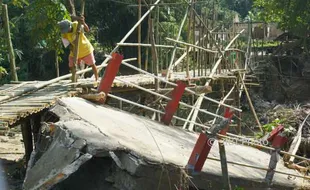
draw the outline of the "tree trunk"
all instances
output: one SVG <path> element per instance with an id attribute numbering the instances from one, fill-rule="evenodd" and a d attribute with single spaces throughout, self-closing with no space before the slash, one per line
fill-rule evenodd
<path id="1" fill-rule="evenodd" d="M 18 81 L 18 78 L 16 70 L 15 57 L 14 51 L 11 39 L 10 32 L 9 21 L 7 5 L 2 5 L 2 12 L 4 23 L 5 30 L 7 39 L 8 49 L 10 61 L 11 78 L 12 81 Z"/>

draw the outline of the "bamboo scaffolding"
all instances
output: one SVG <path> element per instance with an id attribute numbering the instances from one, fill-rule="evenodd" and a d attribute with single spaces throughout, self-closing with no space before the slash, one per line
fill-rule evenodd
<path id="1" fill-rule="evenodd" d="M 152 91 L 142 87 L 131 82 L 126 81 L 119 78 L 116 78 L 116 80 L 118 80 L 132 86 L 141 90 L 149 93 L 160 97 L 169 101 L 172 100 L 172 99 L 168 97 L 163 95 L 156 92 L 155 92 Z M 217 118 L 217 117 L 222 118 L 224 117 L 219 115 L 197 108 L 199 109 L 197 110 L 206 114 L 211 115 Z M 181 101 L 180 100 L 179 104 L 188 108 L 196 109 L 196 108 Z M 156 91 L 156 89 L 154 90 Z"/>
<path id="2" fill-rule="evenodd" d="M 218 60 L 213 67 L 209 76 L 211 79 L 216 72 L 219 65 L 224 57 L 225 56 L 221 55 Z M 201 94 L 195 104 L 195 107 L 199 107 L 200 109 L 203 100 L 205 96 L 205 94 Z M 233 43 L 240 35 L 244 30 L 241 31 L 241 32 L 234 37 L 226 47 L 225 50 L 229 49 L 230 47 Z M 188 120 L 191 116 L 191 114 L 193 114 L 192 119 L 192 121 L 195 121 L 197 117 L 198 113 L 196 110 L 191 110 L 190 115 L 189 113 Z M 205 86 L 209 86 L 209 85 L 211 81 L 210 79 L 206 81 Z M 189 129 L 193 129 L 194 127 L 194 125 L 192 124 L 190 124 Z M 187 125 L 188 122 L 186 122 L 183 127 Z"/>
<path id="3" fill-rule="evenodd" d="M 184 52 L 186 53 L 182 53 L 184 54 L 174 63 L 172 68 L 171 69 L 171 70 L 175 67 L 182 62 L 183 59 L 187 56 L 187 52 Z M 190 47 L 188 52 L 191 52 L 192 51 L 192 47 L 191 49 Z M 211 32 L 211 33 L 215 30 L 217 29 L 215 28 L 209 32 Z M 202 37 L 203 39 L 207 37 L 207 35 L 205 35 Z M 198 45 L 199 41 L 196 41 L 195 45 Z"/>
<path id="4" fill-rule="evenodd" d="M 176 44 L 175 42 L 174 47 L 171 57 L 170 63 L 167 69 L 167 74 L 166 79 L 168 79 L 170 74 L 171 69 L 174 61 L 177 47 L 177 42 Z M 188 15 L 189 9 L 190 6 L 188 6 L 185 13 L 184 17 L 180 26 L 177 38 L 177 40 L 179 40 L 183 28 Z M 192 0 L 189 1 L 192 2 Z"/>
<path id="5" fill-rule="evenodd" d="M 131 68 L 140 72 L 148 75 L 158 79 L 163 82 L 168 83 L 168 84 L 173 86 L 177 86 L 176 84 L 166 80 L 160 77 L 156 76 L 155 75 L 138 68 L 129 64 L 124 61 L 122 61 L 122 65 L 123 64 Z M 240 112 L 243 110 L 234 107 L 230 105 L 225 104 L 221 104 L 219 101 L 213 99 L 208 97 L 204 97 L 204 95 L 202 98 L 218 104 L 220 104 L 223 106 L 231 108 L 237 111 L 241 111 Z M 185 91 L 190 92 L 192 94 L 194 94 L 200 97 L 201 97 L 201 95 L 187 88 L 185 88 Z M 205 86 L 207 86 L 206 84 Z"/>

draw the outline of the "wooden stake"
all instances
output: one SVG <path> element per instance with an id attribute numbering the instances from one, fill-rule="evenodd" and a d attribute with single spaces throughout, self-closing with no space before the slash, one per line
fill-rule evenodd
<path id="1" fill-rule="evenodd" d="M 27 164 L 30 159 L 31 152 L 33 151 L 33 143 L 32 139 L 31 124 L 30 119 L 26 119 L 21 125 L 22 135 L 25 148 L 26 164 Z"/>
<path id="2" fill-rule="evenodd" d="M 2 12 L 4 24 L 5 32 L 6 33 L 8 49 L 10 61 L 10 66 L 12 81 L 18 81 L 17 70 L 16 72 L 15 56 L 13 47 L 10 33 L 9 20 L 8 13 L 8 9 L 6 4 L 3 4 L 2 7 Z"/>
<path id="3" fill-rule="evenodd" d="M 222 173 L 223 190 L 231 190 L 231 188 L 229 176 L 227 163 L 226 154 L 224 143 L 220 140 L 219 142 L 218 140 L 219 150 L 220 158 Z"/>
<path id="4" fill-rule="evenodd" d="M 41 125 L 41 116 L 42 115 L 39 114 L 35 115 L 32 117 L 33 121 L 33 132 L 34 144 L 36 144 L 38 139 L 39 132 Z"/>

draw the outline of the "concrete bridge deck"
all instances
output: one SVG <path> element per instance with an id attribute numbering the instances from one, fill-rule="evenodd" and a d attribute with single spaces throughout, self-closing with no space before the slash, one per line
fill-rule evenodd
<path id="1" fill-rule="evenodd" d="M 66 189 L 66 187 L 77 189 L 121 189 L 139 190 L 146 189 L 169 189 L 169 183 L 172 190 L 175 184 L 179 184 L 181 172 L 179 168 L 184 168 L 187 162 L 198 136 L 197 134 L 191 133 L 178 128 L 165 126 L 152 120 L 115 109 L 108 106 L 99 106 L 79 98 L 62 98 L 51 111 L 60 117 L 60 121 L 53 125 L 55 130 L 51 135 L 52 142 L 47 147 L 44 141 L 38 144 L 39 148 L 45 147 L 46 152 L 41 152 L 36 148 L 30 160 L 37 160 L 31 163 L 25 181 L 25 189 L 36 189 L 54 186 L 54 189 Z M 263 181 L 266 171 L 229 164 L 228 166 L 232 187 L 242 187 L 246 189 L 268 189 Z M 270 158 L 269 154 L 253 148 L 234 144 L 226 145 L 227 160 L 267 168 Z M 197 175 L 192 175 L 192 180 L 199 189 L 221 189 L 221 167 L 219 161 L 207 160 L 201 173 Z M 281 174 L 275 174 L 272 189 L 294 189 L 294 187 L 302 187 L 310 188 L 308 184 L 300 178 L 293 177 Z M 296 171 L 287 169 L 281 160 L 278 164 L 277 170 L 293 174 L 300 175 Z M 210 153 L 210 156 L 219 158 L 218 147 L 216 142 Z"/>

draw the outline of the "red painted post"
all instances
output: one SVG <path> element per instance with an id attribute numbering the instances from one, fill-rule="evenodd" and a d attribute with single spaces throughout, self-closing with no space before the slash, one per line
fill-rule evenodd
<path id="1" fill-rule="evenodd" d="M 198 139 L 192 152 L 189 160 L 187 166 L 187 168 L 195 172 L 199 172 L 201 171 L 206 160 L 210 151 L 215 140 L 215 138 L 209 137 L 204 133 L 201 133 Z M 230 110 L 228 107 L 225 111 L 224 117 L 229 119 L 230 121 L 232 117 L 233 116 L 233 112 L 230 112 Z M 220 134 L 226 135 L 227 129 L 228 131 L 229 123 L 224 129 L 220 131 Z"/>
<path id="2" fill-rule="evenodd" d="M 178 108 L 179 103 L 185 90 L 186 86 L 186 84 L 180 81 L 177 82 L 177 88 L 176 86 L 172 93 L 172 100 L 168 102 L 168 103 L 165 109 L 165 115 L 162 116 L 161 120 L 165 125 L 169 125 L 171 121 L 174 114 Z"/>
<path id="3" fill-rule="evenodd" d="M 275 172 L 276 167 L 278 162 L 280 158 L 280 153 L 279 155 L 282 146 L 288 141 L 288 138 L 284 132 L 284 126 L 280 125 L 272 131 L 269 136 L 268 141 L 272 142 L 272 147 L 276 149 L 274 150 L 272 150 L 269 164 L 269 169 L 265 177 L 265 180 L 268 185 L 271 185 L 272 183 Z"/>
<path id="4" fill-rule="evenodd" d="M 231 120 L 233 116 L 234 112 L 232 112 L 231 113 L 230 108 L 227 108 L 225 109 L 224 118 L 229 118 L 230 120 L 229 124 L 230 124 Z M 229 125 L 228 126 L 227 127 L 220 131 L 221 136 L 222 135 L 226 135 L 226 134 L 229 129 Z"/>
<path id="5" fill-rule="evenodd" d="M 107 96 L 108 93 L 111 89 L 111 87 L 116 76 L 120 66 L 123 59 L 123 57 L 122 55 L 117 53 L 113 53 L 112 56 L 112 58 L 106 68 L 104 75 L 101 80 L 97 90 L 98 90 L 99 94 L 100 92 L 104 92 Z"/>

